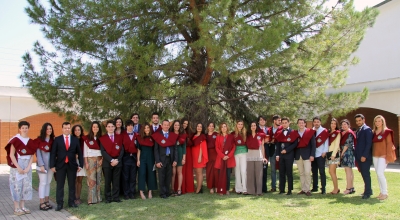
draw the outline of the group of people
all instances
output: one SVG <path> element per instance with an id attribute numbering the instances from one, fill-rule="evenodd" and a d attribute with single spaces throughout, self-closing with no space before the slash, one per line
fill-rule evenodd
<path id="1" fill-rule="evenodd" d="M 31 166 L 35 152 L 37 157 L 37 171 L 39 178 L 39 186 L 40 210 L 46 211 L 53 208 L 49 202 L 50 183 L 54 175 L 57 182 L 56 200 L 57 204 L 56 212 L 63 208 L 65 178 L 68 177 L 68 205 L 73 208 L 82 203 L 80 199 L 83 177 L 86 176 L 88 189 L 87 204 L 92 205 L 102 201 L 100 181 L 104 175 L 104 198 L 106 203 L 120 202 L 120 188 L 121 184 L 124 199 L 135 199 L 137 185 L 141 199 L 152 198 L 152 192 L 158 189 L 160 197 L 165 199 L 171 196 L 179 196 L 186 193 L 203 193 L 203 169 L 206 168 L 207 187 L 211 193 L 229 194 L 232 169 L 235 168 L 235 193 L 246 195 L 260 195 L 269 192 L 291 195 L 293 188 L 293 163 L 296 161 L 300 176 L 301 190 L 298 194 L 310 196 L 312 192 L 318 192 L 319 178 L 321 183 L 321 193 L 326 195 L 326 185 L 325 164 L 329 165 L 329 170 L 334 188 L 330 194 L 340 194 L 336 172 L 338 164 L 345 168 L 347 184 L 343 194 L 351 194 L 355 192 L 353 184 L 353 167 L 357 166 L 362 175 L 365 185 L 362 199 L 368 199 L 372 195 L 370 171 L 370 167 L 373 161 L 378 178 L 380 193 L 377 199 L 384 200 L 388 198 L 387 185 L 384 173 L 387 163 L 395 161 L 393 131 L 387 128 L 385 120 L 381 115 L 375 116 L 373 129 L 367 126 L 363 115 L 357 113 L 355 120 L 358 127 L 355 133 L 350 129 L 350 123 L 346 118 L 340 122 L 333 118 L 328 129 L 322 127 L 320 117 L 313 118 L 313 129 L 307 128 L 305 119 L 297 119 L 298 130 L 291 129 L 289 117 L 272 116 L 272 127 L 267 127 L 265 117 L 260 116 L 246 128 L 242 120 L 238 120 L 231 131 L 227 123 L 219 124 L 217 133 L 215 123 L 208 123 L 207 127 L 201 123 L 196 123 L 193 131 L 187 119 L 160 122 L 158 113 L 153 113 L 151 123 L 139 124 L 139 115 L 135 112 L 125 123 L 118 117 L 105 123 L 106 132 L 102 133 L 101 122 L 93 121 L 86 136 L 81 125 L 72 126 L 68 121 L 62 124 L 62 135 L 55 137 L 53 127 L 49 122 L 43 125 L 39 136 L 34 141 L 28 137 L 30 123 L 24 120 L 18 123 L 19 133 L 10 140 L 6 147 L 8 164 L 11 168 L 9 182 L 16 215 L 30 214 L 30 210 L 25 207 L 24 201 L 32 199 L 32 173 Z M 268 163 L 271 167 L 271 190 L 267 189 Z M 279 183 L 278 190 L 276 184 L 277 170 L 279 170 Z M 195 188 L 193 170 L 197 183 Z M 284 190 L 288 181 L 288 192 Z M 158 174 L 157 186 L 156 169 Z"/>

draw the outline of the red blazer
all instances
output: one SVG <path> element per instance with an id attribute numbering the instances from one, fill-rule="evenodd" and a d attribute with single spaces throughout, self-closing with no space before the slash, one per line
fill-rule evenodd
<path id="1" fill-rule="evenodd" d="M 221 135 L 217 135 L 216 139 L 215 148 L 217 153 L 217 157 L 215 162 L 215 166 L 213 166 L 217 169 L 220 169 L 221 167 L 222 158 L 226 155 L 223 153 L 224 145 L 223 147 L 224 137 Z M 230 134 L 228 134 L 227 137 L 226 144 L 230 144 L 232 145 L 230 150 L 227 155 L 229 158 L 227 161 L 227 168 L 232 168 L 236 166 L 235 157 L 234 159 L 234 154 L 236 147 L 235 143 L 234 136 Z"/>

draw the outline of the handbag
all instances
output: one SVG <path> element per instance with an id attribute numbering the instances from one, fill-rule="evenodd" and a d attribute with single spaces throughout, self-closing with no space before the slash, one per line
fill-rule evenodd
<path id="1" fill-rule="evenodd" d="M 327 152 L 327 159 L 330 160 L 331 160 L 332 155 L 333 151 L 329 151 L 331 152 Z M 335 157 L 336 158 L 340 158 L 340 153 L 338 150 L 337 153 Z"/>

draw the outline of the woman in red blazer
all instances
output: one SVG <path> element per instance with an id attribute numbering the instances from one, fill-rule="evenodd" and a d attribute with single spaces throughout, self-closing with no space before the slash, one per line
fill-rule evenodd
<path id="1" fill-rule="evenodd" d="M 216 147 L 217 157 L 215 163 L 215 168 L 219 170 L 219 179 L 217 185 L 217 192 L 221 195 L 225 194 L 229 196 L 230 182 L 230 176 L 232 169 L 236 165 L 234 156 L 235 148 L 236 148 L 235 143 L 234 136 L 229 133 L 229 128 L 226 123 L 222 123 L 219 127 L 219 133 L 216 139 Z"/>

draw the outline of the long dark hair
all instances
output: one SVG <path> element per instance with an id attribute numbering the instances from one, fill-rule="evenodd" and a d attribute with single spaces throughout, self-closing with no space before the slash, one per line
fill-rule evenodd
<path id="1" fill-rule="evenodd" d="M 150 124 L 147 122 L 145 122 L 141 127 L 139 134 L 142 139 L 146 137 L 150 137 L 152 133 L 151 132 L 152 129 L 151 128 Z M 144 131 L 146 126 L 148 126 L 150 130 L 149 133 L 149 135 L 146 135 Z"/>
<path id="2" fill-rule="evenodd" d="M 47 123 L 44 123 L 40 131 L 40 135 L 37 137 L 39 138 L 43 141 L 47 140 L 46 139 L 47 134 L 46 136 L 47 127 L 50 126 L 51 126 L 52 130 L 52 133 L 50 135 L 50 139 L 54 139 L 55 135 L 54 136 L 54 131 L 53 127 L 51 123 L 45 122 Z"/>
<path id="3" fill-rule="evenodd" d="M 257 134 L 257 126 L 258 126 L 257 122 L 253 121 L 249 123 L 247 132 L 247 136 L 253 135 L 252 134 L 252 132 L 251 127 L 253 123 L 256 125 L 256 131 L 255 131 Z"/>
<path id="4" fill-rule="evenodd" d="M 125 130 L 124 125 L 124 123 L 121 117 L 117 116 L 119 117 L 114 118 L 115 127 L 115 131 L 117 128 L 116 126 L 117 120 L 121 120 L 121 132 Z"/>
<path id="5" fill-rule="evenodd" d="M 81 125 L 77 124 L 76 126 L 75 124 L 72 128 L 72 135 L 80 139 L 82 138 L 84 131 L 83 132 L 83 127 Z M 81 133 L 79 137 L 75 135 L 75 131 L 76 127 L 79 127 L 81 129 Z"/>
<path id="6" fill-rule="evenodd" d="M 204 127 L 203 123 L 199 122 L 197 124 L 196 122 L 196 127 L 194 133 L 194 135 L 197 135 L 197 126 L 200 125 L 202 126 L 202 129 L 200 134 L 205 134 L 205 125 Z"/>
<path id="7" fill-rule="evenodd" d="M 182 124 L 179 120 L 174 120 L 172 124 L 172 126 L 171 126 L 169 131 L 172 132 L 174 132 L 174 125 L 177 121 L 178 122 L 180 126 L 178 132 L 180 134 L 182 134 L 184 132 Z"/>
<path id="8" fill-rule="evenodd" d="M 102 135 L 102 130 L 99 122 L 97 121 L 93 121 L 91 124 L 90 129 L 88 135 L 88 139 L 90 140 L 94 140 L 94 136 L 95 138 L 96 137 L 98 141 L 99 139 Z M 99 130 L 96 135 L 97 136 L 95 136 L 93 131 L 92 129 L 94 124 L 97 124 L 99 128 Z"/>
<path id="9" fill-rule="evenodd" d="M 330 122 L 335 121 L 336 125 L 335 130 L 339 130 L 339 123 L 337 119 L 336 118 L 332 118 Z M 332 132 L 330 125 L 329 126 L 329 127 L 328 131 L 331 132 Z"/>
<path id="10" fill-rule="evenodd" d="M 192 135 L 193 133 L 193 131 L 190 125 L 190 121 L 186 118 L 182 118 L 181 121 L 182 128 L 183 128 L 183 124 L 186 120 L 188 123 L 188 125 L 186 129 L 183 130 L 185 131 L 187 135 Z"/>

